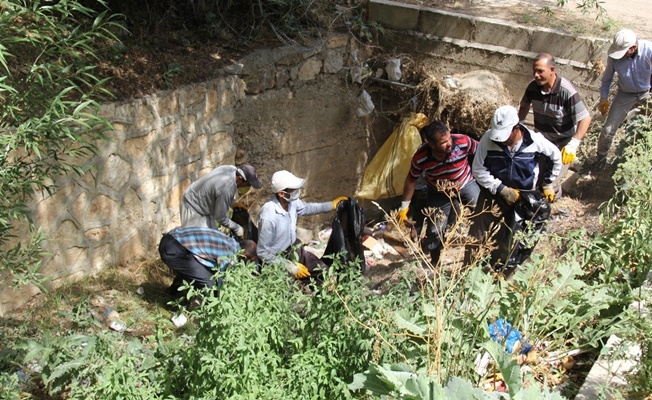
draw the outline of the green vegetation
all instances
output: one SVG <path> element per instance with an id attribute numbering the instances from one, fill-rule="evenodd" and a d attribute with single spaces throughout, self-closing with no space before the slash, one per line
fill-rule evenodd
<path id="1" fill-rule="evenodd" d="M 79 172 L 79 160 L 92 152 L 96 141 L 109 126 L 105 120 L 97 115 L 98 104 L 95 99 L 101 94 L 104 81 L 95 76 L 93 63 L 97 47 L 115 39 L 108 29 L 115 27 L 107 12 L 97 13 L 75 1 L 51 2 L 9 0 L 0 2 L 0 67 L 2 71 L 0 79 L 0 164 L 0 245 L 3 249 L 0 261 L 0 285 L 10 276 L 16 284 L 39 280 L 38 270 L 43 254 L 39 245 L 43 238 L 38 228 L 30 222 L 26 204 L 36 192 L 49 192 L 54 186 L 57 176 L 71 172 Z"/>

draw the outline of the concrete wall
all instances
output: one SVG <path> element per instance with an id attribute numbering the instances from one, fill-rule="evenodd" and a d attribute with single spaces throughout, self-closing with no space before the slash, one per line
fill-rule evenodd
<path id="1" fill-rule="evenodd" d="M 474 17 L 420 6 L 398 3 L 386 0 L 369 0 L 369 18 L 390 30 L 382 38 L 384 48 L 419 56 L 442 76 L 475 69 L 487 69 L 498 75 L 505 83 L 515 102 L 519 101 L 527 84 L 532 78 L 531 72 L 532 60 L 536 54 L 543 52 L 551 53 L 557 60 L 559 73 L 573 82 L 588 104 L 598 97 L 600 66 L 605 60 L 608 44 L 605 39 L 578 36 L 540 27 L 529 27 L 490 18 Z"/>
<path id="2" fill-rule="evenodd" d="M 336 36 L 307 48 L 287 47 L 255 52 L 220 72 L 218 79 L 173 91 L 157 93 L 129 102 L 102 105 L 101 112 L 114 126 L 107 142 L 100 143 L 98 155 L 79 162 L 86 174 L 62 177 L 57 181 L 58 189 L 52 195 L 42 194 L 34 200 L 31 216 L 47 237 L 43 247 L 50 254 L 43 262 L 42 273 L 50 279 L 46 285 L 52 288 L 96 273 L 106 266 L 125 265 L 150 257 L 157 257 L 157 246 L 162 233 L 179 224 L 179 198 L 191 182 L 218 165 L 249 162 L 258 167 L 266 191 L 273 171 L 284 168 L 308 178 L 306 197 L 309 201 L 325 201 L 340 195 L 352 195 L 368 157 L 384 140 L 371 134 L 373 119 L 355 117 L 357 87 L 346 84 L 347 67 L 356 44 L 344 36 Z M 32 285 L 0 291 L 0 315 L 23 304 L 40 291 Z"/>

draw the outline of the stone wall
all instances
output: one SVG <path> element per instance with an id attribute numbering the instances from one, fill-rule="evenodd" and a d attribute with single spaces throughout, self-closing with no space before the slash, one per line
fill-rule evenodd
<path id="1" fill-rule="evenodd" d="M 173 91 L 157 93 L 129 102 L 103 105 L 100 112 L 114 124 L 108 141 L 100 143 L 97 155 L 79 163 L 85 172 L 82 176 L 71 175 L 57 180 L 58 189 L 52 195 L 42 194 L 34 200 L 32 217 L 48 238 L 44 246 L 49 255 L 44 261 L 42 271 L 49 279 L 46 285 L 51 288 L 94 274 L 106 266 L 125 265 L 157 256 L 157 247 L 161 234 L 179 224 L 179 198 L 191 182 L 218 165 L 249 162 L 257 166 L 264 186 L 261 194 L 265 195 L 271 174 L 282 167 L 309 179 L 305 197 L 310 201 L 325 201 L 339 195 L 352 195 L 370 152 L 375 151 L 389 133 L 389 129 L 377 135 L 372 134 L 373 120 L 355 117 L 355 104 L 358 88 L 347 84 L 346 75 L 354 43 L 345 36 L 336 36 L 308 47 L 291 46 L 256 52 L 219 72 L 219 78 Z M 16 291 L 11 289 L 0 291 L 0 315 L 23 304 L 40 290 L 28 285 Z"/>

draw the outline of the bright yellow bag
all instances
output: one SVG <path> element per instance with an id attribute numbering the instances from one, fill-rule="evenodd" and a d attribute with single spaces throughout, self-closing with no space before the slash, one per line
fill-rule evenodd
<path id="1" fill-rule="evenodd" d="M 390 136 L 370 162 L 365 170 L 361 186 L 355 196 L 357 198 L 370 199 L 374 200 L 402 195 L 404 184 L 411 165 L 411 159 L 422 142 L 419 131 L 430 122 L 425 115 L 420 113 L 412 113 L 404 118 L 399 126 Z"/>

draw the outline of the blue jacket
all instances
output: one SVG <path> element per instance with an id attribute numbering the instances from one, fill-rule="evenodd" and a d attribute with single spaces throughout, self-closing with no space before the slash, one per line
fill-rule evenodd
<path id="1" fill-rule="evenodd" d="M 490 140 L 487 132 L 481 138 L 475 156 L 472 168 L 473 174 L 479 185 L 489 190 L 492 194 L 496 194 L 505 186 L 521 190 L 531 190 L 535 189 L 539 173 L 539 155 L 545 155 L 552 161 L 551 166 L 544 173 L 544 185 L 550 185 L 558 176 L 562 165 L 560 152 L 558 148 L 543 137 L 540 133 L 528 130 L 525 126 L 520 124 L 523 135 L 522 142 L 518 150 L 512 153 L 508 148 L 501 143 Z"/>

